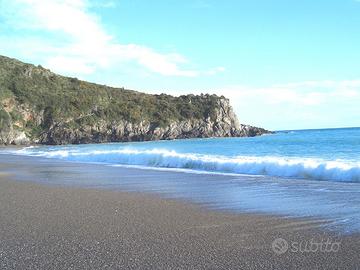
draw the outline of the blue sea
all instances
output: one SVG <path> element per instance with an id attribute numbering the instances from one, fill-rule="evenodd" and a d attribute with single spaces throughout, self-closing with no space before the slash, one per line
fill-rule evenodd
<path id="1" fill-rule="evenodd" d="M 6 151 L 7 153 L 61 160 L 79 163 L 89 163 L 111 168 L 111 181 L 121 186 L 123 183 L 127 188 L 133 184 L 133 189 L 158 192 L 160 191 L 170 197 L 182 198 L 224 209 L 286 215 L 291 216 L 324 218 L 332 221 L 333 226 L 341 227 L 343 231 L 360 231 L 360 128 L 279 131 L 274 134 L 250 138 L 216 138 L 161 141 L 57 146 L 34 146 Z M 178 179 L 173 177 L 165 177 L 161 180 L 153 178 L 146 179 L 124 178 L 117 175 L 116 168 L 125 166 L 148 170 L 173 171 L 192 174 L 192 177 Z M 97 180 L 99 185 L 102 180 Z"/>
<path id="2" fill-rule="evenodd" d="M 90 162 L 119 165 L 134 165 L 160 168 L 189 169 L 202 172 L 259 175 L 314 180 L 348 182 L 360 182 L 360 128 L 342 129 L 304 130 L 296 131 L 281 131 L 276 134 L 250 138 L 217 138 L 162 141 L 101 144 L 29 147 L 17 152 L 20 154 L 62 159 L 71 161 Z"/>

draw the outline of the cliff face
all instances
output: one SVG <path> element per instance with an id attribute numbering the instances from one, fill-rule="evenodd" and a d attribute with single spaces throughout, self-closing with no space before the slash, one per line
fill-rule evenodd
<path id="1" fill-rule="evenodd" d="M 197 96 L 191 95 L 176 97 L 165 95 L 151 95 L 123 89 L 117 89 L 109 87 L 85 82 L 57 75 L 44 68 L 35 66 L 0 56 L 0 144 L 67 144 L 134 141 L 210 137 L 232 137 L 261 135 L 269 132 L 263 129 L 240 124 L 229 103 L 229 99 L 212 95 L 205 95 Z"/>

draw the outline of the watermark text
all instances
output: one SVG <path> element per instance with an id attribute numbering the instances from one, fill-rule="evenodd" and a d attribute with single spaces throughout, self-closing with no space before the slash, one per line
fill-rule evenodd
<path id="1" fill-rule="evenodd" d="M 282 238 L 276 238 L 271 244 L 271 248 L 273 252 L 279 255 L 283 254 L 287 252 L 298 253 L 314 253 L 318 252 L 323 253 L 328 253 L 332 252 L 335 253 L 339 251 L 341 246 L 341 241 L 329 238 L 319 239 L 312 238 L 312 239 L 304 241 L 292 241 L 286 240 Z"/>

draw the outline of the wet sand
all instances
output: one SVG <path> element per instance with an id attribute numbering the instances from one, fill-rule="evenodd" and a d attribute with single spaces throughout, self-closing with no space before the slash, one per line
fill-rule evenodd
<path id="1" fill-rule="evenodd" d="M 242 214 L 210 210 L 203 205 L 199 205 L 184 201 L 164 198 L 160 195 L 136 192 L 126 192 L 119 190 L 108 190 L 96 187 L 59 186 L 31 181 L 31 171 L 25 171 L 26 181 L 19 181 L 15 171 L 22 171 L 15 158 L 7 159 L 3 155 L 0 160 L 0 269 L 199 269 L 359 269 L 360 238 L 359 234 L 339 235 L 334 232 L 330 233 L 318 226 L 325 221 L 283 218 L 276 216 L 253 214 Z M 324 242 L 339 243 L 332 251 L 316 249 L 313 253 L 308 250 L 295 250 L 296 244 L 303 243 L 302 247 L 308 247 L 311 242 Z M 272 247 L 273 240 L 283 238 L 289 246 L 285 253 L 277 254 Z M 40 164 L 45 171 L 57 161 L 51 161 L 48 165 Z M 71 170 L 72 166 L 62 166 L 60 170 Z M 165 177 L 161 172 L 154 172 L 160 177 Z M 123 169 L 122 173 L 130 171 L 135 169 Z M 142 171 L 142 177 L 146 177 L 146 171 Z M 276 251 L 283 250 L 281 245 Z M 78 171 L 73 177 L 79 177 Z M 20 178 L 24 179 L 24 171 Z"/>

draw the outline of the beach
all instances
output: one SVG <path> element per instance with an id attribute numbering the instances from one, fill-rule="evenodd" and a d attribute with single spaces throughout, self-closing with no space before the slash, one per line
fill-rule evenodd
<path id="1" fill-rule="evenodd" d="M 0 1 L 0 270 L 117 269 L 239 269 L 244 270 L 341 269 L 360 270 L 360 43 L 360 0 L 339 1 L 235 1 L 195 0 L 191 1 L 39 0 Z"/>
<path id="2" fill-rule="evenodd" d="M 85 186 L 76 184 L 76 181 L 66 184 L 50 183 L 51 173 L 60 172 L 79 180 L 82 174 L 79 168 L 84 168 L 83 175 L 96 165 L 68 164 L 52 160 L 42 163 L 37 162 L 37 171 L 42 170 L 47 179 L 31 179 L 35 174 L 31 169 L 36 166 L 30 162 L 30 157 L 23 157 L 0 155 L 0 269 L 201 269 L 355 269 L 359 266 L 360 238 L 359 233 L 345 234 L 325 230 L 320 226 L 327 221 L 301 218 L 286 218 L 281 216 L 216 210 L 181 199 L 166 198 L 159 193 L 132 191 L 123 190 L 109 186 L 105 188 L 92 184 Z M 173 172 L 149 171 L 130 168 L 123 168 L 121 172 L 124 178 L 126 172 L 133 177 L 154 177 L 155 173 L 159 178 L 173 174 L 177 177 L 190 177 L 191 174 L 177 174 Z M 328 249 L 307 250 L 311 243 L 318 243 L 328 241 Z M 287 250 L 273 248 L 274 241 L 280 238 L 288 244 Z M 91 172 L 97 178 L 107 176 Z M 301 242 L 305 248 L 301 249 Z"/>

